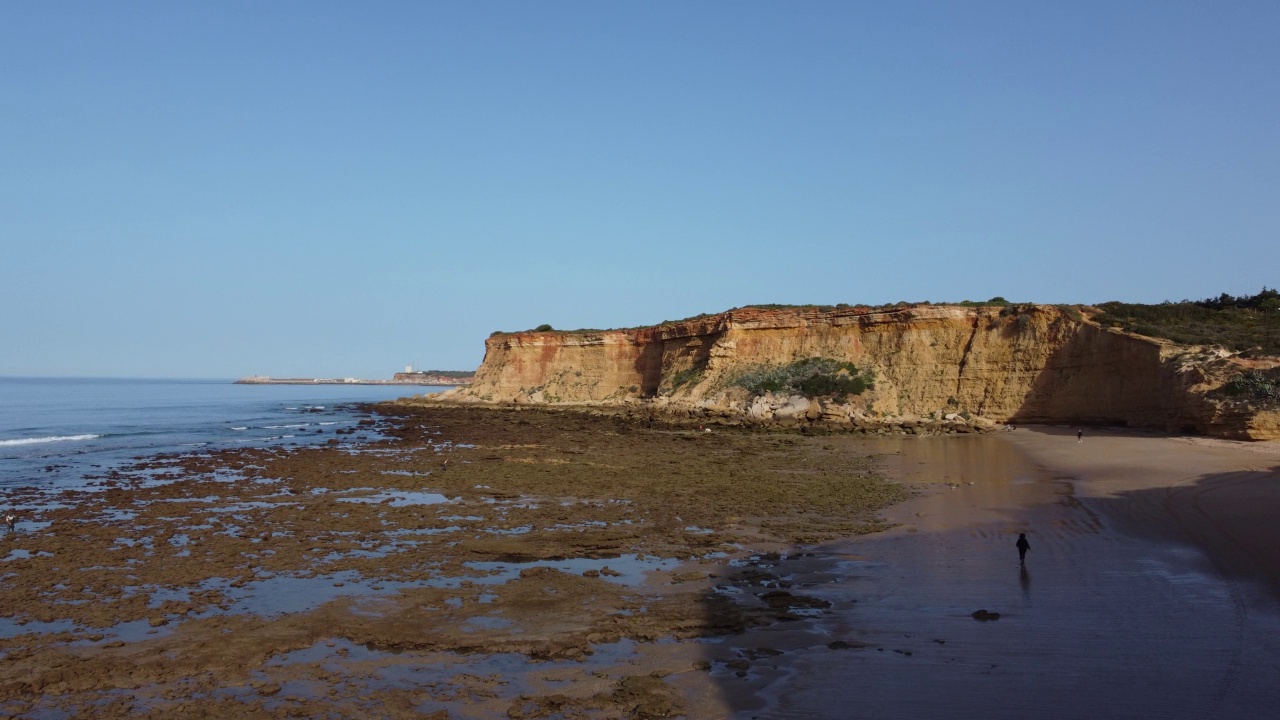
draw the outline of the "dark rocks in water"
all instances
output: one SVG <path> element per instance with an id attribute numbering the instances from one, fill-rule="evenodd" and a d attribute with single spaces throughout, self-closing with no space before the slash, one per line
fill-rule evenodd
<path id="1" fill-rule="evenodd" d="M 982 621 L 994 621 L 1000 619 L 1000 613 L 996 612 L 990 612 L 984 609 L 980 609 L 972 613 L 971 615 L 975 620 Z"/>
<path id="2" fill-rule="evenodd" d="M 821 599 L 794 595 L 786 591 L 778 590 L 762 594 L 758 597 L 772 609 L 808 608 L 825 609 L 831 607 L 831 602 Z"/>
<path id="3" fill-rule="evenodd" d="M 827 644 L 827 648 L 834 650 L 857 649 L 861 649 L 867 647 L 866 644 L 858 642 L 850 642 L 842 640 L 837 640 Z"/>
<path id="4" fill-rule="evenodd" d="M 772 573 L 754 568 L 746 568 L 735 577 L 738 582 L 752 585 L 775 586 L 779 578 Z"/>

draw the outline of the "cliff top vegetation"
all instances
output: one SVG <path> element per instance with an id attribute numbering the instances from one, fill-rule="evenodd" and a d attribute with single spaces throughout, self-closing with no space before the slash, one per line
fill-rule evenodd
<path id="1" fill-rule="evenodd" d="M 1215 298 L 1146 304 L 1112 301 L 1097 305 L 1091 319 L 1105 326 L 1119 328 L 1136 334 L 1166 339 L 1183 344 L 1218 345 L 1237 352 L 1257 349 L 1261 354 L 1280 355 L 1280 291 L 1265 287 L 1255 295 L 1234 296 L 1224 293 Z M 881 305 L 755 304 L 731 309 L 725 312 L 753 309 L 761 310 L 830 311 L 854 308 L 869 311 L 883 311 L 918 306 L 1007 307 L 1022 305 L 997 296 L 985 301 L 933 302 L 901 302 Z M 649 327 L 660 327 L 712 317 L 721 313 L 704 313 L 677 320 L 666 320 Z M 583 328 L 558 332 L 581 334 L 634 330 L 639 328 Z M 1057 305 L 1073 319 L 1080 320 L 1080 305 Z M 554 332 L 550 324 L 534 327 L 533 332 Z M 512 334 L 497 330 L 493 335 Z"/>
<path id="2" fill-rule="evenodd" d="M 875 305 L 840 303 L 832 305 L 826 304 L 779 304 L 775 303 L 751 304 L 716 313 L 703 313 L 674 320 L 666 320 L 646 326 L 610 328 L 585 328 L 556 330 L 551 324 L 542 324 L 529 330 L 515 331 L 506 331 L 498 330 L 491 333 L 490 337 L 528 332 L 557 332 L 577 334 L 584 334 L 635 330 L 645 327 L 658 327 L 703 319 L 741 310 L 785 310 L 826 312 L 853 308 L 870 311 L 885 311 L 908 307 L 937 305 L 942 306 L 982 307 L 991 306 L 1003 307 L 1016 304 L 998 296 L 986 301 L 932 302 L 927 300 L 916 302 L 901 301 L 894 303 Z"/>
<path id="3" fill-rule="evenodd" d="M 1218 345 L 1234 351 L 1241 352 L 1257 348 L 1263 354 L 1280 356 L 1280 291 L 1264 287 L 1258 294 L 1237 297 L 1224 293 L 1217 297 L 1200 300 L 1186 300 L 1149 305 L 1117 302 L 1102 303 L 1096 306 L 1099 312 L 1092 317 L 1098 323 L 1142 335 L 1166 339 L 1185 344 Z"/>

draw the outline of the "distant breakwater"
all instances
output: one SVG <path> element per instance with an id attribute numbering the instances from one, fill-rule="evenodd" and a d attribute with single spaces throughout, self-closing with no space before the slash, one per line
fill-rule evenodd
<path id="1" fill-rule="evenodd" d="M 385 385 L 432 386 L 449 386 L 468 385 L 473 381 L 469 378 L 429 377 L 431 376 L 410 379 L 376 380 L 349 378 L 275 378 L 260 376 L 253 376 L 235 380 L 233 384 L 268 385 Z"/>

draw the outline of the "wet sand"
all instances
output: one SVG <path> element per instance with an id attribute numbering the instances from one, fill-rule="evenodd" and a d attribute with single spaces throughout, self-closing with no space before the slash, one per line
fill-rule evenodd
<path id="1" fill-rule="evenodd" d="M 796 579 L 811 579 L 832 604 L 831 613 L 786 631 L 811 635 L 806 648 L 757 667 L 736 684 L 722 677 L 723 696 L 740 717 L 1226 718 L 1269 717 L 1280 702 L 1280 607 L 1274 573 L 1276 520 L 1280 518 L 1280 447 L 1112 432 L 1091 432 L 1078 444 L 1073 429 L 1022 428 L 996 436 L 884 440 L 876 449 L 891 452 L 888 473 L 933 489 L 885 513 L 903 525 L 883 534 L 824 544 L 813 557 L 783 563 L 775 572 Z M 726 639 L 727 653 L 780 643 L 771 627 Z M 1019 565 L 1014 543 L 1022 531 L 1032 544 L 1025 567 Z M 833 659 L 822 642 L 838 640 L 853 646 Z M 997 621 L 976 621 L 971 614 L 979 609 L 1001 614 Z"/>
<path id="2" fill-rule="evenodd" d="M 284 452 L 263 450 L 153 460 L 53 498 L 32 490 L 8 499 L 28 508 L 17 533 L 4 538 L 0 601 L 10 612 L 0 620 L 0 712 L 14 716 L 575 718 L 1008 717 L 1262 717 L 1279 699 L 1280 617 L 1273 556 L 1279 457 L 1275 447 L 1103 432 L 1076 443 L 1073 431 L 1040 428 L 983 436 L 873 438 L 679 428 L 557 412 L 408 407 L 384 425 L 392 440 Z M 1020 568 L 1013 541 L 1025 531 L 1033 548 Z M 999 620 L 975 621 L 976 609 L 999 614 Z"/>

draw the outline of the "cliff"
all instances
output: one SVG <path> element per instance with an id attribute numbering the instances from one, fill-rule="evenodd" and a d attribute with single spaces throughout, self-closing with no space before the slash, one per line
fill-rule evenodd
<path id="1" fill-rule="evenodd" d="M 865 308 L 772 310 L 749 308 L 653 327 L 611 331 L 497 333 L 487 340 L 485 357 L 472 386 L 445 393 L 445 401 L 615 405 L 642 404 L 758 419 L 783 418 L 842 423 L 965 416 L 993 422 L 1114 424 L 1243 439 L 1280 439 L 1280 412 L 1261 409 L 1222 393 L 1222 386 L 1245 369 L 1280 365 L 1277 359 L 1248 360 L 1216 348 L 1184 346 L 1101 327 L 1076 309 L 1036 305 L 972 307 L 920 305 L 877 310 Z M 752 396 L 731 382 L 746 369 L 763 365 L 783 365 L 809 356 L 847 360 L 874 374 L 874 389 L 845 402 Z"/>

